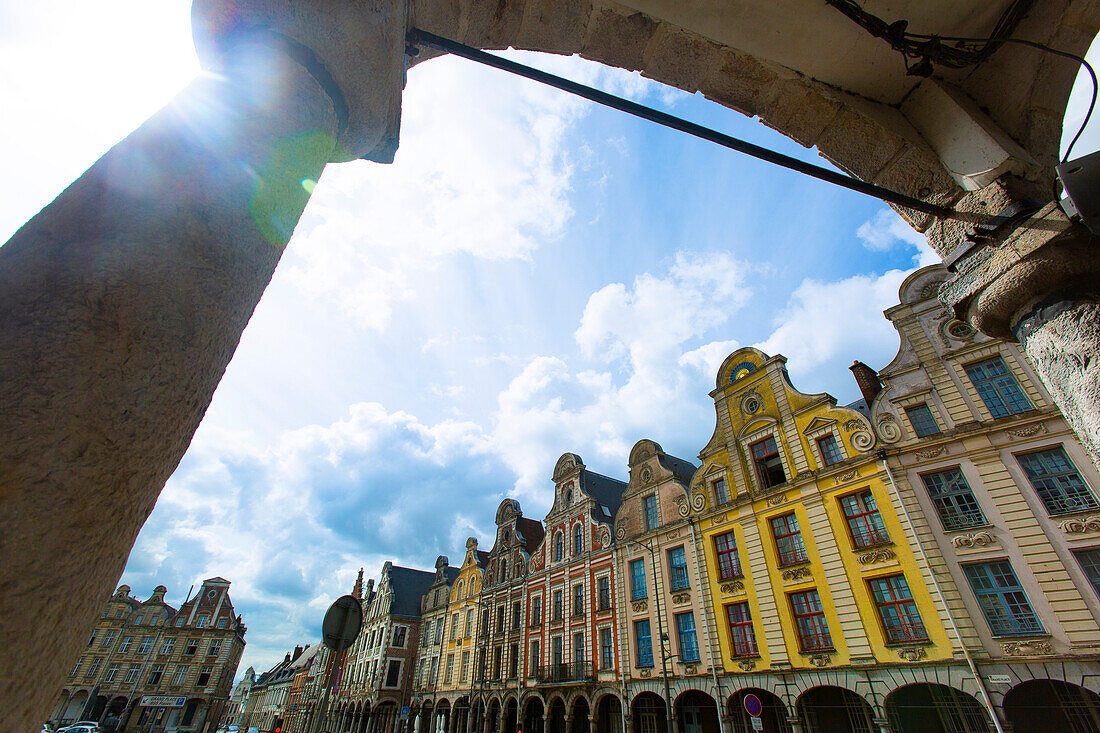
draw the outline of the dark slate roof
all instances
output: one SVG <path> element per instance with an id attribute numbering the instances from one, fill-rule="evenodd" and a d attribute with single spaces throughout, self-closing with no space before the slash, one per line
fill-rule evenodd
<path id="1" fill-rule="evenodd" d="M 869 418 L 871 417 L 871 413 L 865 399 L 861 398 L 850 404 L 846 405 L 846 407 L 857 411 Z"/>
<path id="2" fill-rule="evenodd" d="M 545 534 L 545 530 L 541 522 L 527 517 L 520 517 L 517 522 L 517 529 L 526 542 L 526 548 L 529 553 L 539 546 Z"/>
<path id="3" fill-rule="evenodd" d="M 479 567 L 485 568 L 488 564 L 490 556 L 488 551 L 477 550 L 477 559 Z"/>
<path id="4" fill-rule="evenodd" d="M 658 456 L 661 465 L 672 472 L 676 478 L 686 485 L 690 484 L 691 480 L 698 468 L 696 465 L 689 461 L 681 459 L 666 453 L 663 453 Z"/>
<path id="5" fill-rule="evenodd" d="M 418 617 L 421 615 L 421 599 L 427 593 L 435 578 L 435 573 L 396 566 L 391 566 L 389 573 L 389 581 L 393 596 L 390 612 L 395 615 Z"/>
<path id="6" fill-rule="evenodd" d="M 609 522 L 613 520 L 622 502 L 622 495 L 627 487 L 626 483 L 589 470 L 584 468 L 581 473 L 581 489 L 596 500 L 598 505 L 597 512 L 599 518 Z"/>
<path id="7" fill-rule="evenodd" d="M 444 571 L 444 576 L 448 585 L 453 585 L 454 582 L 458 577 L 461 571 L 461 568 L 448 566 Z"/>

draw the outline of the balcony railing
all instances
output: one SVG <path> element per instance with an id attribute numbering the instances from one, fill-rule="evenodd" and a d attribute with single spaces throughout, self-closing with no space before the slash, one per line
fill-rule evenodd
<path id="1" fill-rule="evenodd" d="M 591 663 L 573 662 L 540 666 L 536 668 L 535 673 L 536 682 L 542 684 L 590 681 L 595 679 L 594 667 Z"/>

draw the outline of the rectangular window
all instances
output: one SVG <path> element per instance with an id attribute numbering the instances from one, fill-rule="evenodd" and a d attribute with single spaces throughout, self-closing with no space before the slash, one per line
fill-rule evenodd
<path id="1" fill-rule="evenodd" d="M 802 651 L 818 651 L 831 650 L 833 646 L 823 610 L 817 590 L 813 589 L 807 591 L 791 594 L 790 598 L 794 614 Z"/>
<path id="2" fill-rule="evenodd" d="M 602 576 L 597 579 L 598 601 L 598 611 L 608 611 L 611 607 L 611 597 L 610 580 L 609 576 Z"/>
<path id="3" fill-rule="evenodd" d="M 649 667 L 653 666 L 653 658 L 650 628 L 650 623 L 648 619 L 634 621 L 634 628 L 636 645 L 637 661 L 637 666 L 642 667 Z"/>
<path id="4" fill-rule="evenodd" d="M 124 654 L 129 652 L 133 642 L 133 636 L 127 636 L 122 638 L 120 645 L 117 651 Z"/>
<path id="5" fill-rule="evenodd" d="M 532 597 L 531 620 L 532 626 L 537 626 L 542 624 L 542 595 Z"/>
<path id="6" fill-rule="evenodd" d="M 1049 449 L 1017 456 L 1019 462 L 1047 511 L 1050 515 L 1093 509 L 1097 507 L 1097 503 L 1090 490 L 1061 446 Z"/>
<path id="7" fill-rule="evenodd" d="M 112 644 L 117 635 L 117 631 L 113 629 L 106 631 L 103 639 L 101 643 L 101 647 L 105 648 L 109 648 Z"/>
<path id="8" fill-rule="evenodd" d="M 613 640 L 612 629 L 609 627 L 599 629 L 600 659 L 600 665 L 602 670 L 613 670 Z"/>
<path id="9" fill-rule="evenodd" d="M 583 633 L 578 632 L 574 634 L 573 641 L 573 655 L 574 663 L 579 667 L 584 664 L 586 660 L 585 653 L 585 639 Z"/>
<path id="10" fill-rule="evenodd" d="M 184 655 L 196 655 L 199 641 L 191 638 L 187 643 L 185 648 Z"/>
<path id="11" fill-rule="evenodd" d="M 630 562 L 630 568 L 632 595 L 632 600 L 639 600 L 647 598 L 647 588 L 646 583 L 644 559 L 638 559 Z"/>
<path id="12" fill-rule="evenodd" d="M 209 684 L 213 669 L 213 666 L 202 666 L 195 685 L 202 687 Z"/>
<path id="13" fill-rule="evenodd" d="M 994 635 L 1017 635 L 1042 633 L 1043 629 L 1029 602 L 1008 560 L 1000 560 L 991 562 L 963 565 L 963 569 Z"/>
<path id="14" fill-rule="evenodd" d="M 459 614 L 455 613 L 452 617 L 452 621 L 450 633 L 450 641 L 456 640 L 458 632 L 459 624 Z"/>
<path id="15" fill-rule="evenodd" d="M 564 662 L 563 637 L 559 636 L 552 637 L 552 664 L 556 666 L 561 666 Z"/>
<path id="16" fill-rule="evenodd" d="M 712 488 L 714 493 L 716 504 L 723 504 L 729 502 L 730 498 L 726 482 L 724 478 L 719 478 L 712 482 Z"/>
<path id="17" fill-rule="evenodd" d="M 700 658 L 693 613 L 687 611 L 686 613 L 676 614 L 675 618 L 679 642 L 681 662 L 686 663 L 700 662 Z"/>
<path id="18" fill-rule="evenodd" d="M 887 643 L 898 643 L 927 640 L 928 636 L 907 583 L 902 574 L 868 580 L 883 626 Z"/>
<path id="19" fill-rule="evenodd" d="M 795 513 L 790 513 L 770 520 L 777 548 L 780 566 L 786 566 L 808 561 Z"/>
<path id="20" fill-rule="evenodd" d="M 204 628 L 208 625 L 209 619 L 209 615 L 200 615 L 196 617 L 196 628 Z"/>
<path id="21" fill-rule="evenodd" d="M 505 630 L 505 607 L 501 605 L 497 607 L 497 634 L 503 634 Z"/>
<path id="22" fill-rule="evenodd" d="M 454 667 L 454 654 L 448 654 L 447 658 L 445 676 L 445 682 L 449 684 L 452 683 Z"/>
<path id="23" fill-rule="evenodd" d="M 643 502 L 645 522 L 645 529 L 648 531 L 657 528 L 659 521 L 656 495 L 649 495 L 643 498 Z"/>
<path id="24" fill-rule="evenodd" d="M 563 590 L 559 589 L 553 591 L 552 598 L 552 621 L 562 621 L 564 614 Z"/>
<path id="25" fill-rule="evenodd" d="M 584 587 L 582 584 L 574 585 L 573 592 L 573 608 L 572 615 L 575 617 L 585 616 Z"/>
<path id="26" fill-rule="evenodd" d="M 436 632 L 435 644 L 438 645 L 442 643 L 445 631 L 446 621 L 446 616 L 442 616 L 436 621 L 436 625 L 435 634 Z"/>
<path id="27" fill-rule="evenodd" d="M 522 607 L 520 601 L 514 601 L 512 608 L 512 629 L 515 630 L 519 629 L 522 623 Z"/>
<path id="28" fill-rule="evenodd" d="M 714 537 L 715 548 L 718 561 L 720 580 L 728 580 L 743 577 L 739 559 L 734 532 L 732 530 Z"/>
<path id="29" fill-rule="evenodd" d="M 494 656 L 493 679 L 501 680 L 502 670 L 502 657 L 503 649 L 501 646 L 497 646 L 494 650 Z"/>
<path id="30" fill-rule="evenodd" d="M 128 684 L 132 683 L 136 680 L 138 676 L 141 668 L 137 665 L 131 665 L 127 672 L 124 682 Z"/>
<path id="31" fill-rule="evenodd" d="M 76 676 L 80 668 L 84 661 L 84 657 L 81 657 L 70 671 L 69 676 Z"/>
<path id="32" fill-rule="evenodd" d="M 89 639 L 86 646 L 88 647 L 92 647 L 97 637 L 97 631 L 92 631 Z"/>
<path id="33" fill-rule="evenodd" d="M 401 664 L 401 660 L 389 660 L 388 665 L 385 682 L 385 687 L 393 688 L 398 686 L 400 681 Z"/>
<path id="34" fill-rule="evenodd" d="M 102 665 L 103 659 L 102 657 L 93 657 L 90 665 L 86 675 L 87 678 L 94 678 L 100 667 Z"/>
<path id="35" fill-rule="evenodd" d="M 393 630 L 393 636 L 391 646 L 399 648 L 404 648 L 406 644 L 406 640 L 408 627 L 403 625 L 396 625 Z"/>
<path id="36" fill-rule="evenodd" d="M 871 490 L 867 489 L 858 493 L 845 496 L 839 500 L 848 525 L 854 546 L 859 549 L 877 546 L 889 542 L 889 538 Z"/>
<path id="37" fill-rule="evenodd" d="M 785 483 L 786 479 L 780 455 L 774 437 L 770 436 L 750 446 L 756 472 L 763 488 L 773 487 Z"/>
<path id="38" fill-rule="evenodd" d="M 1098 595 L 1100 595 L 1100 548 L 1090 548 L 1073 552 L 1089 581 Z"/>
<path id="39" fill-rule="evenodd" d="M 977 501 L 959 467 L 934 473 L 922 474 L 921 478 L 927 492 L 933 503 L 944 529 L 948 531 L 965 529 L 986 524 L 986 520 Z"/>
<path id="40" fill-rule="evenodd" d="M 182 685 L 186 677 L 188 668 L 185 666 L 178 666 L 173 677 L 172 683 L 174 686 L 178 686 Z"/>
<path id="41" fill-rule="evenodd" d="M 167 638 L 162 644 L 160 651 L 160 655 L 168 655 L 172 653 L 174 647 L 175 639 L 173 638 Z"/>
<path id="42" fill-rule="evenodd" d="M 150 673 L 147 679 L 147 684 L 150 686 L 157 686 L 159 683 L 164 670 L 164 664 L 157 664 L 152 666 Z"/>
<path id="43" fill-rule="evenodd" d="M 535 676 L 538 672 L 538 668 L 540 664 L 540 640 L 532 640 L 530 646 L 530 676 Z"/>
<path id="44" fill-rule="evenodd" d="M 464 634 L 465 637 L 470 637 L 472 634 L 473 626 L 474 610 L 468 609 L 466 613 L 465 621 Z"/>
<path id="45" fill-rule="evenodd" d="M 119 665 L 111 665 L 108 669 L 104 677 L 103 683 L 110 683 L 114 682 L 120 670 Z"/>
<path id="46" fill-rule="evenodd" d="M 689 589 L 689 580 L 684 547 L 681 546 L 668 551 L 668 558 L 670 570 L 671 588 L 672 592 Z"/>
<path id="47" fill-rule="evenodd" d="M 923 403 L 917 405 L 905 408 L 906 413 L 917 437 L 920 438 L 938 434 L 941 432 L 928 405 Z"/>
<path id="48" fill-rule="evenodd" d="M 220 652 L 222 641 L 219 639 L 211 640 L 209 647 L 208 646 L 207 656 L 217 656 Z"/>
<path id="49" fill-rule="evenodd" d="M 748 601 L 729 605 L 726 608 L 731 638 L 732 653 L 734 657 L 743 657 L 758 656 L 758 651 Z"/>
<path id="50" fill-rule="evenodd" d="M 137 654 L 143 655 L 148 654 L 152 646 L 153 639 L 150 637 L 143 637 L 140 643 Z"/>
<path id="51" fill-rule="evenodd" d="M 227 626 L 228 620 L 226 616 L 221 616 L 217 619 L 216 628 L 221 629 L 225 629 Z"/>
<path id="52" fill-rule="evenodd" d="M 1032 405 L 1002 359 L 998 356 L 966 366 L 965 370 L 982 400 L 994 418 L 998 418 L 1032 409 Z"/>
<path id="53" fill-rule="evenodd" d="M 834 435 L 830 433 L 818 439 L 817 443 L 823 462 L 825 466 L 830 466 L 840 462 L 844 459 L 840 446 Z"/>
<path id="54" fill-rule="evenodd" d="M 512 644 L 510 648 L 510 657 L 509 678 L 513 679 L 518 678 L 519 666 L 519 644 Z"/>

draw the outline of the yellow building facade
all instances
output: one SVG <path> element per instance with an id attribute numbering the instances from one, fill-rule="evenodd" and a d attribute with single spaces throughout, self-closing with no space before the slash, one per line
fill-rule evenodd
<path id="1" fill-rule="evenodd" d="M 714 392 L 717 421 L 713 436 L 700 454 L 701 466 L 692 479 L 690 505 L 699 528 L 711 602 L 711 643 L 717 646 L 719 684 L 732 692 L 726 712 L 732 730 L 750 730 L 751 720 L 742 707 L 745 695 L 754 694 L 764 703 L 764 730 L 788 730 L 787 724 L 825 730 L 875 730 L 887 724 L 881 701 L 863 690 L 902 665 L 953 661 L 952 643 L 925 579 L 927 574 L 899 512 L 869 419 L 858 408 L 840 406 L 827 394 L 804 394 L 791 386 L 782 355 L 770 357 L 757 349 L 743 348 L 730 355 L 719 370 Z"/>

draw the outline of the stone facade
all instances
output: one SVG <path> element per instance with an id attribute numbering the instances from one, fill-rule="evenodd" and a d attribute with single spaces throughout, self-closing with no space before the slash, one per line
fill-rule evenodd
<path id="1" fill-rule="evenodd" d="M 91 633 L 85 649 L 66 674 L 51 717 L 58 724 L 84 720 L 100 721 L 106 730 L 133 731 L 167 727 L 198 733 L 221 720 L 245 643 L 245 625 L 235 613 L 228 594 L 230 582 L 218 577 L 205 580 L 198 592 L 177 610 L 165 602 L 166 587 L 158 586 L 144 603 L 130 596 L 130 587 L 121 585 L 102 609 L 101 617 Z"/>

